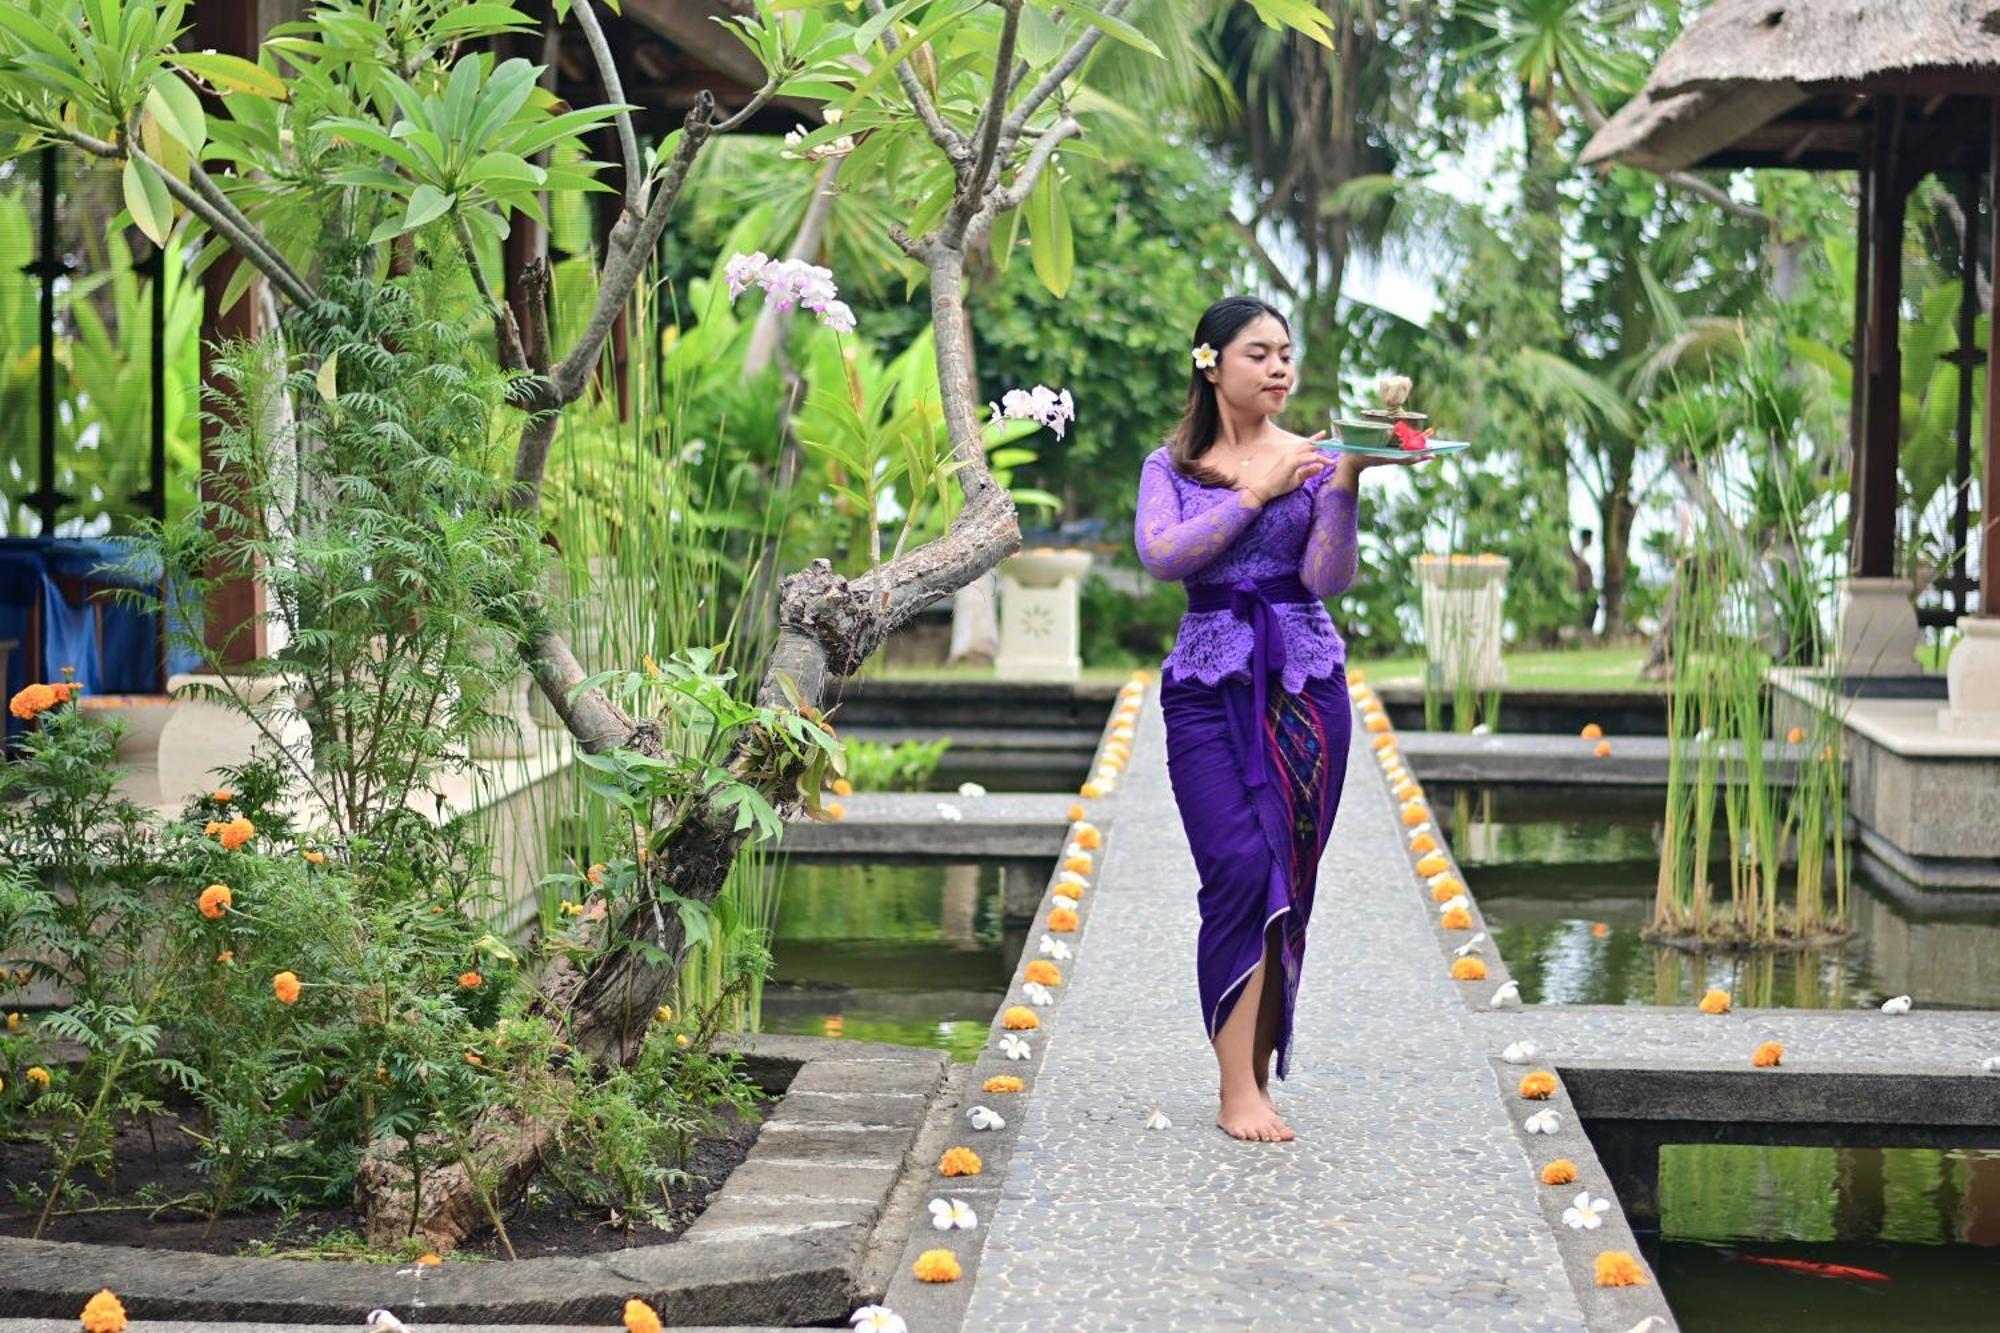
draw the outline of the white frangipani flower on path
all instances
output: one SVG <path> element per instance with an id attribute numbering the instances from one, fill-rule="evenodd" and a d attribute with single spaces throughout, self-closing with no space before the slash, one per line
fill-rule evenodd
<path id="1" fill-rule="evenodd" d="M 1045 932 L 1040 943 L 1040 953 L 1060 961 L 1066 961 L 1072 957 L 1072 950 L 1067 943 Z"/>
<path id="2" fill-rule="evenodd" d="M 1519 983 L 1513 980 L 1509 980 L 1496 989 L 1489 1001 L 1489 1007 L 1496 1009 L 1519 1002 Z"/>
<path id="3" fill-rule="evenodd" d="M 1523 1127 L 1528 1134 L 1554 1135 L 1559 1129 L 1561 1122 L 1559 1114 L 1551 1108 L 1544 1108 L 1529 1116 L 1523 1123 Z"/>
<path id="4" fill-rule="evenodd" d="M 1156 1105 L 1145 1123 L 1145 1128 L 1149 1130 L 1165 1130 L 1172 1127 L 1172 1122 L 1157 1105 Z"/>
<path id="5" fill-rule="evenodd" d="M 1507 1046 L 1502 1053 L 1502 1059 L 1511 1064 L 1525 1064 L 1533 1059 L 1537 1050 L 1535 1043 L 1528 1041 L 1518 1041 Z"/>
<path id="6" fill-rule="evenodd" d="M 407 1325 L 387 1309 L 374 1309 L 367 1315 L 366 1333 L 409 1333 Z"/>
<path id="7" fill-rule="evenodd" d="M 1036 982 L 1026 982 L 1023 987 L 1024 994 L 1034 1006 L 1045 1007 L 1054 1004 L 1054 996 L 1046 985 Z"/>
<path id="8" fill-rule="evenodd" d="M 937 802 L 936 807 L 936 812 L 940 818 L 948 822 L 957 822 L 962 820 L 963 814 L 959 807 L 949 802 Z"/>
<path id="9" fill-rule="evenodd" d="M 1031 1059 L 1032 1055 L 1031 1045 L 1026 1039 L 1014 1034 L 1006 1034 L 999 1039 L 999 1047 L 1007 1059 L 1019 1061 Z"/>
<path id="10" fill-rule="evenodd" d="M 1912 1007 L 1912 998 L 1908 995 L 1901 995 L 1884 1001 L 1880 1007 L 1882 1013 L 1894 1015 L 1908 1014 Z"/>
<path id="11" fill-rule="evenodd" d="M 1005 1127 L 1006 1121 L 1000 1114 L 982 1105 L 971 1107 L 967 1112 L 967 1118 L 974 1129 L 984 1131 L 996 1130 Z"/>
<path id="12" fill-rule="evenodd" d="M 978 1221 L 975 1210 L 961 1199 L 954 1198 L 948 1199 L 941 1198 L 930 1200 L 928 1206 L 934 1228 L 941 1231 L 977 1229 Z"/>
<path id="13" fill-rule="evenodd" d="M 1586 1189 L 1577 1195 L 1572 1205 L 1563 1212 L 1562 1219 L 1570 1228 L 1581 1230 L 1599 1228 L 1602 1224 L 1602 1215 L 1610 1206 L 1610 1199 L 1593 1198 Z"/>
<path id="14" fill-rule="evenodd" d="M 1994 1073 L 2000 1073 L 2000 1055 L 1986 1057 L 1982 1062 L 1982 1068 L 1985 1072 Z"/>
<path id="15" fill-rule="evenodd" d="M 1481 931 L 1453 950 L 1454 956 L 1463 957 L 1473 952 L 1486 941 L 1487 937 L 1486 933 Z"/>
<path id="16" fill-rule="evenodd" d="M 1463 894 L 1458 894 L 1449 899 L 1442 902 L 1438 905 L 1440 915 L 1447 914 L 1456 909 L 1469 909 L 1469 899 Z"/>
<path id="17" fill-rule="evenodd" d="M 850 1317 L 850 1322 L 856 1333 L 908 1333 L 906 1321 L 889 1307 L 878 1305 L 869 1305 L 858 1308 Z"/>
<path id="18" fill-rule="evenodd" d="M 986 796 L 988 793 L 986 787 L 976 782 L 968 781 L 960 784 L 957 789 L 957 794 L 963 798 L 974 799 Z"/>

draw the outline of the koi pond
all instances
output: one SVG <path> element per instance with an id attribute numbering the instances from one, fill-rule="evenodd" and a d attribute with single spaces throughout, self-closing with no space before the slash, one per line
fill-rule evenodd
<path id="1" fill-rule="evenodd" d="M 834 863 L 791 858 L 781 867 L 771 969 L 761 996 L 762 1030 L 939 1047 L 968 1062 L 979 1055 L 1025 944 L 1028 919 L 1009 919 L 1009 902 L 1033 908 L 1047 882 L 1053 862 L 915 863 Z"/>
<path id="2" fill-rule="evenodd" d="M 2000 1150 L 1668 1144 L 1659 1149 L 1658 1231 L 1634 1229 L 1681 1326 L 1687 1332 L 1815 1329 L 1821 1331 L 1991 1328 L 2000 1302 Z"/>
<path id="3" fill-rule="evenodd" d="M 1903 993 L 1925 1006 L 2000 1010 L 2000 910 L 1938 893 L 1916 908 L 1850 862 L 1849 911 L 1855 934 L 1838 946 L 1786 952 L 1700 954 L 1648 943 L 1641 935 L 1650 917 L 1659 861 L 1658 827 L 1665 799 L 1659 791 L 1607 788 L 1456 788 L 1433 786 L 1433 805 L 1511 975 L 1520 982 L 1524 1003 L 1685 1005 L 1711 986 L 1727 990 L 1743 1005 L 1812 1008 L 1869 1006 Z M 1716 864 L 1717 880 L 1727 879 L 1727 864 Z"/>

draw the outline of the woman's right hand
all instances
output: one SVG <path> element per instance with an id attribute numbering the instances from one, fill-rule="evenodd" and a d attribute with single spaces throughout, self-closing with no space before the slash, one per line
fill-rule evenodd
<path id="1" fill-rule="evenodd" d="M 1250 465 L 1243 489 L 1260 504 L 1274 500 L 1297 488 L 1314 475 L 1329 468 L 1333 461 L 1318 443 L 1326 437 L 1324 431 L 1310 437 L 1268 450 Z"/>

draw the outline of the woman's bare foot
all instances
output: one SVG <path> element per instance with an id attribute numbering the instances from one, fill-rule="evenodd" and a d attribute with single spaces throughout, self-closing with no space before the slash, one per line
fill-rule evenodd
<path id="1" fill-rule="evenodd" d="M 1233 1137 L 1245 1141 L 1275 1142 L 1291 1142 L 1297 1137 L 1277 1113 L 1266 1094 L 1253 1090 L 1252 1094 L 1233 1098 L 1225 1093 L 1216 1122 L 1218 1126 Z"/>

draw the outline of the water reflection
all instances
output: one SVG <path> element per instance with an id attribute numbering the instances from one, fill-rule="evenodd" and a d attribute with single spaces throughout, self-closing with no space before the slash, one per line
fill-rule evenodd
<path id="1" fill-rule="evenodd" d="M 1993 1327 L 1992 1313 L 2000 1304 L 2000 1151 L 1905 1148 L 1704 1145 L 1667 1145 L 1659 1151 L 1659 1234 L 1640 1237 L 1678 1319 L 1686 1330 L 1964 1328 Z"/>
<path id="2" fill-rule="evenodd" d="M 1909 992 L 1927 1007 L 2000 1009 L 2000 912 L 1919 912 L 1907 907 L 1857 868 L 1848 902 L 1856 936 L 1840 946 L 1784 953 L 1696 955 L 1643 940 L 1656 885 L 1662 796 L 1641 790 L 1503 788 L 1434 792 L 1434 808 L 1467 873 L 1487 924 L 1526 1003 L 1691 1004 L 1709 986 L 1729 990 L 1739 1004 L 1782 1007 L 1854 1007 Z"/>
<path id="3" fill-rule="evenodd" d="M 942 1048 L 962 1060 L 976 1059 L 1021 954 L 1027 923 L 1008 914 L 1010 899 L 1036 900 L 1051 868 L 1043 863 L 889 864 L 824 863 L 792 860 L 782 870 L 771 969 L 761 1000 L 762 1030 Z"/>

